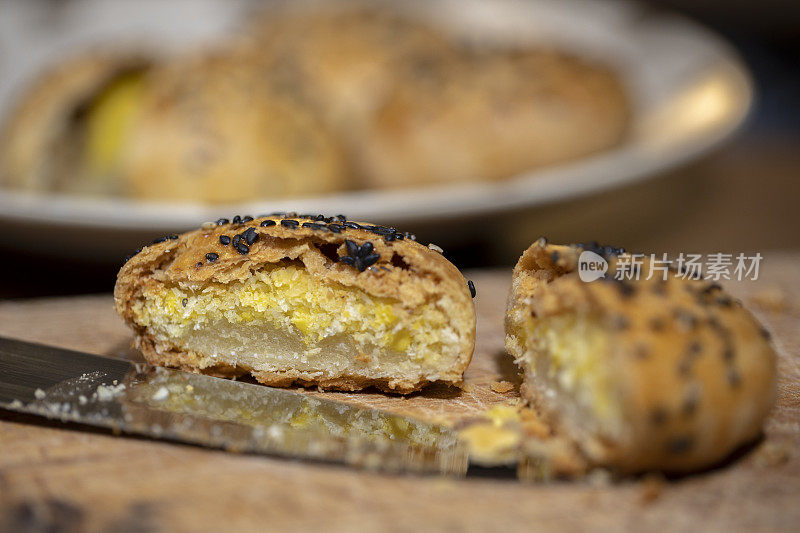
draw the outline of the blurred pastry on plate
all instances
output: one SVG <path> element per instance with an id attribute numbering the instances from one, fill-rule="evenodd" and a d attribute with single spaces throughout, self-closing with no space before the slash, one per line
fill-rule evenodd
<path id="1" fill-rule="evenodd" d="M 105 52 L 92 51 L 63 60 L 44 73 L 28 87 L 4 122 L 0 138 L 0 181 L 14 188 L 82 193 L 121 193 L 119 180 L 115 177 L 119 155 L 137 111 L 137 102 L 143 89 L 144 77 L 153 64 L 153 57 L 144 53 L 114 50 Z"/>
<path id="2" fill-rule="evenodd" d="M 629 103 L 620 79 L 607 67 L 554 51 L 527 49 L 523 50 L 466 50 L 457 61 L 421 61 L 409 63 L 401 84 L 397 84 L 360 134 L 356 157 L 369 186 L 381 188 L 436 183 L 503 179 L 536 168 L 585 156 L 610 148 L 622 141 L 629 121 Z"/>
<path id="3" fill-rule="evenodd" d="M 313 104 L 303 96 L 302 86 L 288 90 L 262 68 L 257 51 L 236 46 L 227 46 L 204 51 L 190 57 L 180 57 L 156 66 L 148 76 L 148 91 L 142 96 L 138 119 L 131 129 L 128 143 L 122 157 L 123 190 L 133 198 L 188 200 L 215 203 L 324 194 L 350 188 L 350 173 L 344 154 L 335 134 L 322 122 Z"/>

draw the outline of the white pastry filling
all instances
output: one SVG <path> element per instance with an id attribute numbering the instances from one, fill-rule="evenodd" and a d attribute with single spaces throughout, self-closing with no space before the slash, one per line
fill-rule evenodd
<path id="1" fill-rule="evenodd" d="M 409 309 L 396 300 L 372 296 L 360 289 L 314 278 L 300 264 L 282 264 L 268 267 L 244 281 L 196 286 L 185 284 L 170 286 L 153 281 L 143 288 L 143 297 L 134 307 L 135 320 L 155 337 L 157 350 L 167 350 L 172 346 L 197 355 L 203 368 L 223 364 L 236 366 L 248 371 L 267 372 L 297 371 L 312 379 L 347 375 L 371 378 L 439 379 L 439 369 L 447 369 L 457 361 L 466 332 L 458 331 L 451 322 L 446 311 L 451 305 L 446 298 Z"/>

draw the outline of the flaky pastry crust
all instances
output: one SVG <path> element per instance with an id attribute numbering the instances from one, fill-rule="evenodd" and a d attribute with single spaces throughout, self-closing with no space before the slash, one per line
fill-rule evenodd
<path id="1" fill-rule="evenodd" d="M 289 215 L 264 216 L 251 221 L 218 224 L 208 222 L 203 228 L 178 235 L 172 235 L 144 248 L 126 262 L 119 273 L 114 293 L 116 311 L 135 332 L 134 344 L 151 364 L 175 367 L 185 370 L 229 377 L 250 373 L 261 383 L 274 386 L 313 385 L 328 389 L 357 390 L 372 386 L 391 392 L 408 393 L 423 387 L 429 380 L 422 378 L 413 381 L 403 378 L 374 380 L 352 375 L 318 378 L 299 371 L 261 372 L 252 369 L 223 365 L 202 367 L 198 354 L 186 351 L 174 345 L 165 350 L 158 348 L 152 334 L 135 321 L 133 306 L 141 299 L 143 285 L 154 279 L 164 283 L 192 282 L 201 284 L 211 282 L 224 284 L 246 280 L 262 267 L 288 260 L 301 262 L 305 269 L 317 279 L 360 289 L 370 295 L 393 299 L 410 308 L 448 296 L 453 303 L 448 312 L 451 322 L 464 332 L 456 365 L 439 369 L 437 382 L 459 383 L 473 353 L 475 336 L 475 312 L 467 282 L 456 267 L 437 252 L 390 228 L 349 221 Z M 360 245 L 370 242 L 379 258 L 366 264 L 348 264 L 339 259 L 347 255 L 346 239 Z M 259 236 L 243 254 L 233 246 L 220 244 L 220 236 L 243 232 L 251 227 Z M 217 256 L 212 262 L 208 258 L 209 252 Z"/>

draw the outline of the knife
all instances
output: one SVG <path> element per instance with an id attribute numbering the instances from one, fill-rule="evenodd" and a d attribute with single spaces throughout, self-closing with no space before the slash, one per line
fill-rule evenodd
<path id="1" fill-rule="evenodd" d="M 393 473 L 405 472 L 462 476 L 467 472 L 468 448 L 450 429 L 373 409 L 367 409 L 286 390 L 175 370 L 0 337 L 0 407 L 8 410 L 109 429 L 113 431 L 234 451 L 342 464 Z"/>

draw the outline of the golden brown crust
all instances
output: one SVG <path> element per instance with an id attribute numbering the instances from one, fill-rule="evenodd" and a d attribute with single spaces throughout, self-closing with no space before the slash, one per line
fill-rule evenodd
<path id="1" fill-rule="evenodd" d="M 390 228 L 331 219 L 323 220 L 287 215 L 272 215 L 242 223 L 206 224 L 203 228 L 167 238 L 161 242 L 147 246 L 130 259 L 120 270 L 115 288 L 116 310 L 136 334 L 135 343 L 149 362 L 220 375 L 236 376 L 246 372 L 241 368 L 199 367 L 197 354 L 188 353 L 174 346 L 167 350 L 157 348 L 152 335 L 134 320 L 133 305 L 142 298 L 142 287 L 151 279 L 167 283 L 226 283 L 245 280 L 265 265 L 278 263 L 286 259 L 300 261 L 308 272 L 316 278 L 360 289 L 371 295 L 393 299 L 410 308 L 448 296 L 454 304 L 448 310 L 452 322 L 461 325 L 466 334 L 461 344 L 457 363 L 450 368 L 440 368 L 438 381 L 458 383 L 471 358 L 475 339 L 475 311 L 467 283 L 457 268 L 439 253 Z M 357 390 L 371 385 L 394 392 L 409 393 L 427 384 L 425 379 L 408 381 L 401 378 L 380 380 L 364 379 L 358 376 L 341 376 L 334 379 L 323 379 L 301 372 L 287 371 L 278 373 L 253 372 L 254 377 L 263 383 L 280 386 L 296 383 L 345 390 Z M 369 241 L 380 258 L 362 271 L 337 259 L 348 255 L 346 239 L 362 246 Z M 259 237 L 241 254 L 233 245 L 221 245 L 219 236 L 239 234 L 252 227 Z M 213 262 L 206 258 L 207 253 L 218 254 Z"/>
<path id="2" fill-rule="evenodd" d="M 593 463 L 613 467 L 625 472 L 648 470 L 685 471 L 705 467 L 721 460 L 737 448 L 759 436 L 763 421 L 775 399 L 776 357 L 767 340 L 767 334 L 749 312 L 714 283 L 670 272 L 665 282 L 658 274 L 647 280 L 650 262 L 645 258 L 639 280 L 582 282 L 576 269 L 581 246 L 553 246 L 539 240 L 524 253 L 515 267 L 506 320 L 507 348 L 518 359 L 526 375 L 526 397 L 577 442 Z M 599 317 L 610 338 L 609 347 L 602 357 L 613 377 L 623 410 L 627 433 L 618 440 L 598 438 L 598 432 L 580 428 L 563 413 L 563 406 L 545 396 L 542 380 L 535 378 L 523 360 L 525 350 L 516 335 L 526 316 L 541 319 L 566 313 Z M 610 250 L 596 250 L 608 258 L 612 275 L 617 261 L 625 261 L 626 255 L 617 256 Z"/>

